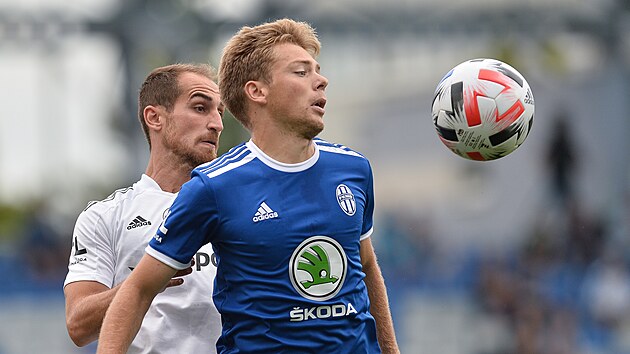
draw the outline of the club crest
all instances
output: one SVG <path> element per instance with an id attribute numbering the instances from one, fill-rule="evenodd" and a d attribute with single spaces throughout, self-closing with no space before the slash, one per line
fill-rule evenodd
<path id="1" fill-rule="evenodd" d="M 340 184 L 336 189 L 336 197 L 339 205 L 342 210 L 349 216 L 353 216 L 356 211 L 356 204 L 354 196 L 350 188 L 344 184 Z"/>

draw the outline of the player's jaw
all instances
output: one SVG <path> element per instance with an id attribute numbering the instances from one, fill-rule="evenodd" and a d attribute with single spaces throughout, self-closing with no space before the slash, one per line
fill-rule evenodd
<path id="1" fill-rule="evenodd" d="M 307 114 L 305 114 L 302 120 L 297 122 L 297 127 L 301 134 L 304 138 L 311 139 L 317 136 L 324 128 L 324 122 L 323 117 L 325 113 L 326 98 L 323 96 L 321 96 L 312 100 L 309 100 L 310 104 L 307 109 Z"/>
<path id="2" fill-rule="evenodd" d="M 217 150 L 218 146 L 213 145 L 209 143 L 204 142 L 199 144 L 197 144 L 203 148 L 197 149 L 190 149 L 186 151 L 181 150 L 175 151 L 176 155 L 184 162 L 190 166 L 195 167 L 207 162 L 214 160 L 217 156 Z"/>
<path id="3" fill-rule="evenodd" d="M 191 153 L 188 155 L 191 157 L 189 162 L 191 162 L 197 166 L 199 165 L 213 160 L 217 157 L 219 144 L 219 138 L 220 132 L 215 134 L 207 134 L 203 136 L 198 138 L 197 141 L 191 149 Z"/>
<path id="4" fill-rule="evenodd" d="M 296 136 L 307 139 L 312 139 L 322 132 L 324 128 L 324 122 L 322 117 L 311 114 L 305 114 L 293 120 L 289 125 L 288 130 L 292 132 Z"/>
<path id="5" fill-rule="evenodd" d="M 166 134 L 165 136 L 164 143 L 166 147 L 180 162 L 193 168 L 204 163 L 214 160 L 217 156 L 220 132 L 209 132 L 199 137 L 185 139 L 185 138 L 178 137 L 173 134 Z"/>

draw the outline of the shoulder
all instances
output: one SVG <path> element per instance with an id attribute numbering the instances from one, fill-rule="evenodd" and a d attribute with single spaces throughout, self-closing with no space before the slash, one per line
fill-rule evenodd
<path id="1" fill-rule="evenodd" d="M 358 168 L 371 170 L 370 162 L 364 155 L 348 147 L 341 144 L 329 142 L 319 138 L 315 138 L 314 141 L 320 152 L 320 158 L 326 159 L 328 161 L 335 161 L 332 163 L 341 164 L 347 167 L 353 166 Z"/>
<path id="2" fill-rule="evenodd" d="M 245 165 L 256 157 L 245 143 L 241 143 L 211 162 L 206 163 L 199 166 L 193 170 L 193 177 L 200 176 L 212 179 L 225 174 Z"/>
<path id="3" fill-rule="evenodd" d="M 315 138 L 314 141 L 320 151 L 320 152 L 333 154 L 345 156 L 349 156 L 367 160 L 364 155 L 348 147 L 341 144 L 326 141 L 320 138 Z"/>
<path id="4" fill-rule="evenodd" d="M 118 218 L 120 208 L 122 200 L 126 199 L 133 191 L 132 187 L 117 189 L 104 199 L 89 202 L 85 209 L 77 217 L 73 233 L 75 237 L 80 237 L 83 243 L 103 237 L 114 234 L 115 227 L 115 223 Z"/>
<path id="5" fill-rule="evenodd" d="M 115 215 L 114 211 L 127 205 L 135 200 L 137 196 L 141 193 L 143 188 L 138 183 L 134 183 L 133 185 L 115 190 L 105 198 L 101 200 L 90 201 L 85 208 L 80 214 L 77 222 L 84 222 L 86 221 L 91 222 L 108 217 L 108 215 Z"/>
<path id="6" fill-rule="evenodd" d="M 90 201 L 82 212 L 80 213 L 78 221 L 93 220 L 101 217 L 106 214 L 120 204 L 120 201 L 125 198 L 128 193 L 133 190 L 133 187 L 127 187 L 125 188 L 118 189 L 112 193 L 107 197 L 105 199 L 99 200 Z"/>
<path id="7" fill-rule="evenodd" d="M 130 193 L 134 190 L 134 186 L 130 186 L 123 188 L 117 189 L 104 199 L 100 200 L 94 200 L 89 202 L 83 212 L 90 210 L 98 210 L 107 209 L 110 207 L 114 206 L 127 197 L 133 193 Z"/>

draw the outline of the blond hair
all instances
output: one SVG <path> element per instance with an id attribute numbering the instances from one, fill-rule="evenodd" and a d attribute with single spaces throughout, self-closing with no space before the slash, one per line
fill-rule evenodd
<path id="1" fill-rule="evenodd" d="M 270 70 L 275 59 L 273 51 L 275 45 L 287 43 L 294 44 L 303 48 L 314 58 L 318 57 L 321 46 L 314 28 L 306 22 L 299 22 L 289 19 L 281 19 L 276 21 L 262 24 L 254 27 L 245 26 L 229 40 L 223 52 L 219 69 L 219 86 L 223 103 L 241 124 L 246 128 L 250 127 L 246 109 L 246 99 L 244 89 L 245 84 L 250 80 L 270 82 Z"/>

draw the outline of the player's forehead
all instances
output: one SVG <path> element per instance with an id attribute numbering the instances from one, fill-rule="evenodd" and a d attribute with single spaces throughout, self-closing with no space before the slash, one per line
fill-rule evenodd
<path id="1" fill-rule="evenodd" d="M 189 99 L 193 97 L 198 93 L 201 93 L 207 96 L 213 97 L 219 99 L 219 86 L 212 80 L 204 75 L 192 72 L 184 72 L 179 77 L 178 82 L 180 90 L 180 96 Z"/>
<path id="2" fill-rule="evenodd" d="M 320 65 L 305 49 L 295 44 L 289 43 L 282 43 L 274 46 L 273 52 L 274 54 L 274 67 L 284 67 L 299 64 L 316 67 L 319 70 Z"/>

